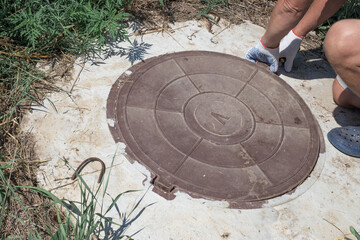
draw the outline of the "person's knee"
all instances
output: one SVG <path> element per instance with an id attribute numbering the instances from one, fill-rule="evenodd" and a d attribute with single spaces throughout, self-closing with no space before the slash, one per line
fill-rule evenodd
<path id="1" fill-rule="evenodd" d="M 335 78 L 332 86 L 333 98 L 334 102 L 338 105 L 342 107 L 349 108 L 360 108 L 360 98 L 357 96 L 352 92 L 347 89 L 344 89 Z"/>
<path id="2" fill-rule="evenodd" d="M 334 79 L 332 87 L 333 99 L 336 104 L 343 107 L 349 107 L 349 104 L 346 98 L 345 100 L 342 93 L 346 90 L 342 88 L 342 86 L 336 81 L 338 80 Z"/>
<path id="3" fill-rule="evenodd" d="M 292 0 L 283 0 L 283 5 L 284 11 L 291 13 L 299 14 L 302 15 L 305 13 L 312 1 L 308 0 L 300 0 L 296 1 Z"/>
<path id="4" fill-rule="evenodd" d="M 324 46 L 325 53 L 327 58 L 332 65 L 336 67 L 336 65 L 349 65 L 353 55 L 360 50 L 358 42 L 360 38 L 360 31 L 359 33 L 360 25 L 360 20 L 352 19 L 346 19 L 348 20 L 343 20 L 336 23 L 329 30 L 325 39 Z"/>
<path id="5" fill-rule="evenodd" d="M 342 107 L 349 108 L 353 107 L 352 106 L 349 95 L 349 92 L 340 85 L 336 79 L 335 79 L 333 83 L 332 89 L 333 95 L 333 99 L 336 104 Z"/>

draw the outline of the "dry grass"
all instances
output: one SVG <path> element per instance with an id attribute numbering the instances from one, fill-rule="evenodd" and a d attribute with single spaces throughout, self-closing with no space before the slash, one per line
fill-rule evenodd
<path id="1" fill-rule="evenodd" d="M 165 1 L 166 5 L 163 8 L 158 2 L 158 0 L 133 0 L 126 10 L 141 20 L 147 25 L 157 29 L 160 28 L 166 28 L 169 23 L 186 21 L 194 18 L 205 5 L 201 0 L 183 0 Z M 223 19 L 225 19 L 231 24 L 239 24 L 246 20 L 265 28 L 268 23 L 270 15 L 276 3 L 276 0 L 268 0 L 264 1 L 260 0 L 228 0 L 228 7 L 218 7 L 211 12 Z M 302 44 L 302 49 L 307 50 L 314 49 L 318 49 L 321 47 L 322 43 L 321 39 L 315 35 L 308 35 Z"/>
<path id="2" fill-rule="evenodd" d="M 21 118 L 21 113 L 19 110 L 12 119 L 10 123 L 6 123 L 6 119 L 3 121 L 1 129 L 5 134 L 3 143 L 2 141 L 1 151 L 3 154 L 1 161 L 1 168 L 5 181 L 2 181 L 2 193 L 3 201 L 1 207 L 1 212 L 3 213 L 0 232 L 7 238 L 18 237 L 22 239 L 27 239 L 33 233 L 37 231 L 45 240 L 48 236 L 48 229 L 54 232 L 57 228 L 56 213 L 55 207 L 46 207 L 50 202 L 50 200 L 35 192 L 24 189 L 16 188 L 16 186 L 37 186 L 36 175 L 37 169 L 40 163 L 36 159 L 34 155 L 34 143 L 32 139 L 31 134 L 18 132 L 19 126 L 19 122 Z"/>
<path id="3" fill-rule="evenodd" d="M 0 211 L 2 215 L 0 218 L 0 236 L 8 238 L 14 237 L 27 238 L 36 232 L 45 239 L 49 237 L 48 231 L 55 231 L 57 228 L 56 213 L 55 207 L 46 207 L 51 202 L 38 193 L 25 189 L 17 188 L 17 186 L 38 186 L 36 175 L 37 170 L 40 163 L 34 154 L 34 143 L 30 133 L 24 133 L 20 131 L 20 124 L 23 114 L 30 110 L 32 104 L 40 104 L 47 93 L 58 90 L 53 83 L 53 79 L 44 75 L 39 75 L 35 76 L 25 66 L 10 60 L 6 66 L 13 74 L 8 74 L 16 77 L 13 79 L 1 79 L 0 84 L 0 167 L 1 174 L 0 187 L 1 206 Z M 41 56 L 28 55 L 26 48 L 14 45 L 8 38 L 0 38 L 0 58 L 21 58 L 26 63 L 31 62 L 33 58 L 41 58 Z M 46 56 L 47 59 L 52 56 Z"/>
<path id="4" fill-rule="evenodd" d="M 165 7 L 160 6 L 157 0 L 150 0 L 146 1 L 140 0 L 133 0 L 131 4 L 128 6 L 127 11 L 140 18 L 140 19 L 156 23 L 165 21 L 171 23 L 177 21 L 186 21 L 196 16 L 205 4 L 200 1 L 192 0 L 171 1 L 167 1 Z M 248 1 L 238 0 L 228 0 L 229 6 L 216 8 L 216 14 L 219 15 L 234 24 L 238 24 L 245 20 L 249 20 L 261 26 L 266 26 L 270 14 L 276 2 L 277 1 L 246 0 Z"/>

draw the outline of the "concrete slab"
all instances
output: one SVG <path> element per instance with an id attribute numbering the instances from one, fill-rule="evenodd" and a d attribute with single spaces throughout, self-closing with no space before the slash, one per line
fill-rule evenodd
<path id="1" fill-rule="evenodd" d="M 104 60 L 98 59 L 98 65 L 87 62 L 84 69 L 79 65 L 75 66 L 73 77 L 77 81 L 72 92 L 69 92 L 74 82 L 58 82 L 65 91 L 50 94 L 45 102 L 45 107 L 33 107 L 41 110 L 26 114 L 22 123 L 22 129 L 34 133 L 36 142 L 36 153 L 39 159 L 48 161 L 38 171 L 38 180 L 43 187 L 50 190 L 59 197 L 75 200 L 79 197 L 79 188 L 77 183 L 70 180 L 73 170 L 84 160 L 89 157 L 97 157 L 103 159 L 107 167 L 112 165 L 108 193 L 113 197 L 126 190 L 143 190 L 138 192 L 125 195 L 118 203 L 121 212 L 129 214 L 133 206 L 144 196 L 137 210 L 131 217 L 140 216 L 125 230 L 127 235 L 135 234 L 134 239 L 305 239 L 332 239 L 338 237 L 349 236 L 349 225 L 360 226 L 360 217 L 358 213 L 358 204 L 360 180 L 359 176 L 360 160 L 339 153 L 325 138 L 326 152 L 322 154 L 310 177 L 292 193 L 270 200 L 262 209 L 243 210 L 229 209 L 226 202 L 194 199 L 183 193 L 178 193 L 174 200 L 168 201 L 151 191 L 145 191 L 151 187 L 149 174 L 144 167 L 136 163 L 132 164 L 127 160 L 124 144 L 115 144 L 108 128 L 106 116 L 106 101 L 111 87 L 118 77 L 131 66 L 129 58 L 114 56 Z M 243 57 L 248 49 L 255 45 L 264 32 L 264 28 L 248 23 L 235 26 L 223 23 L 213 28 L 214 34 L 209 33 L 204 26 L 195 21 L 173 24 L 174 30 L 131 37 L 132 41 L 136 40 L 138 53 L 146 58 L 172 52 L 187 50 L 204 50 L 221 52 Z M 293 72 L 288 74 L 280 70 L 280 77 L 296 90 L 308 105 L 319 123 L 324 135 L 331 129 L 340 125 L 359 124 L 360 112 L 339 108 L 332 102 L 331 89 L 332 79 L 335 75 L 325 60 L 313 56 L 298 54 Z M 83 177 L 91 187 L 96 185 L 100 167 L 96 162 L 84 168 Z M 106 216 L 117 219 L 118 215 L 116 211 L 112 211 Z M 118 46 L 127 49 L 131 46 L 125 41 Z M 105 205 L 110 204 L 111 198 L 105 198 Z M 106 175 L 111 171 L 108 167 Z"/>

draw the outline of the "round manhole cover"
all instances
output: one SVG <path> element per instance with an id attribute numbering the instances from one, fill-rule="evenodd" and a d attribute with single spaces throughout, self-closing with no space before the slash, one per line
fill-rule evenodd
<path id="1" fill-rule="evenodd" d="M 107 116 L 111 132 L 116 142 L 125 142 L 127 146 L 127 153 L 135 160 L 145 165 L 153 175 L 154 190 L 169 199 L 176 190 L 185 192 L 194 197 L 228 201 L 233 208 L 247 208 L 258 207 L 264 200 L 278 196 L 295 188 L 309 175 L 315 164 L 318 157 L 320 144 L 317 124 L 309 109 L 297 93 L 279 78 L 254 64 L 233 56 L 213 52 L 191 51 L 159 56 L 133 66 L 121 76 L 113 86 L 110 92 L 107 105 Z"/>

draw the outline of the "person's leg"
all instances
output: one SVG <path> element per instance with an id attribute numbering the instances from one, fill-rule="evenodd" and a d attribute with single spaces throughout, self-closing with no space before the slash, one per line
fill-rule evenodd
<path id="1" fill-rule="evenodd" d="M 295 27 L 293 30 L 296 35 L 301 36 L 306 36 L 309 32 L 313 30 L 337 12 L 345 2 L 347 0 L 326 0 L 328 1 L 320 0 L 314 0 L 306 13 L 301 20 Z"/>
<path id="2" fill-rule="evenodd" d="M 263 37 L 263 45 L 270 47 L 276 47 L 280 41 L 291 29 L 299 36 L 305 36 L 309 32 L 313 30 L 322 23 L 337 12 L 339 10 L 346 0 L 279 0 L 276 5 L 271 15 L 267 30 Z"/>
<path id="3" fill-rule="evenodd" d="M 270 71 L 277 72 L 279 64 L 279 48 L 281 39 L 298 23 L 306 12 L 308 8 L 313 0 L 278 0 L 271 14 L 269 23 L 265 33 L 255 47 L 251 48 L 246 54 L 245 59 L 254 63 L 258 61 L 262 62 L 270 66 Z"/>
<path id="4" fill-rule="evenodd" d="M 336 72 L 350 89 L 353 91 L 351 92 L 341 87 L 336 79 L 334 80 L 333 89 L 333 95 L 335 102 L 344 107 L 356 107 L 360 108 L 360 41 L 360 20 L 354 19 L 350 19 L 346 20 L 343 20 L 336 23 L 331 27 L 327 34 L 324 44 L 325 53 L 328 60 Z"/>
<path id="5" fill-rule="evenodd" d="M 337 78 L 335 78 L 332 86 L 333 98 L 336 104 L 343 107 L 350 108 L 360 108 L 360 98 L 355 95 L 348 87 L 343 84 L 341 84 Z"/>
<path id="6" fill-rule="evenodd" d="M 346 0 L 313 0 L 310 6 L 307 10 L 305 14 L 297 24 L 283 39 L 280 44 L 279 49 L 279 57 L 283 60 L 285 72 L 291 72 L 294 60 L 299 49 L 302 41 L 309 32 L 313 30 L 327 19 L 337 12 L 339 10 Z M 264 35 L 264 42 L 266 39 L 266 35 Z"/>
<path id="7" fill-rule="evenodd" d="M 262 38 L 262 44 L 270 48 L 277 48 L 282 38 L 293 28 L 297 25 L 308 9 L 313 0 L 278 0 L 271 14 L 268 26 L 266 31 Z"/>

